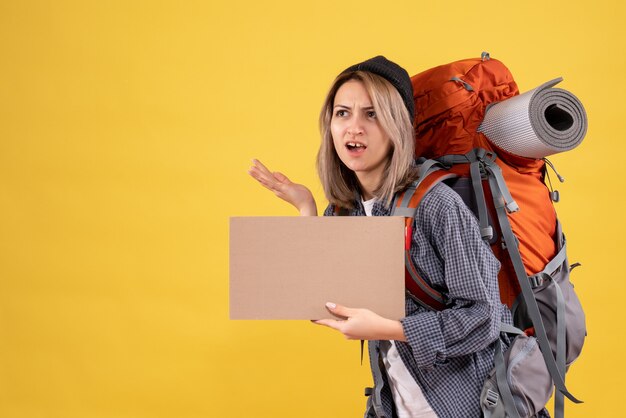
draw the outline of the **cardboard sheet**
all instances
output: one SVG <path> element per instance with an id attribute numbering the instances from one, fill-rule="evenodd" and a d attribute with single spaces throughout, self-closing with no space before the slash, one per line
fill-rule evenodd
<path id="1" fill-rule="evenodd" d="M 404 217 L 232 217 L 230 221 L 230 319 L 317 319 L 333 317 L 324 307 L 328 301 L 356 308 L 367 308 L 387 318 L 399 319 L 404 316 Z"/>

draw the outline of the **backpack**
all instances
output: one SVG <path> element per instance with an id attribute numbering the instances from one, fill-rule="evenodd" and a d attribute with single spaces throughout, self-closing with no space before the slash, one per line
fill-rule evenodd
<path id="1" fill-rule="evenodd" d="M 442 295 L 420 278 L 408 255 L 413 214 L 423 197 L 437 183 L 444 181 L 459 194 L 477 216 L 482 236 L 488 242 L 502 266 L 498 278 L 501 300 L 511 309 L 515 327 L 503 323 L 500 330 L 513 338 L 507 350 L 502 350 L 500 340 L 496 348 L 495 366 L 485 383 L 481 397 L 481 406 L 485 417 L 531 417 L 542 411 L 556 386 L 554 417 L 562 417 L 564 413 L 564 396 L 576 403 L 580 402 L 565 387 L 565 373 L 570 365 L 580 354 L 586 333 L 584 312 L 569 278 L 571 270 L 579 264 L 570 266 L 567 259 L 565 239 L 552 202 L 558 200 L 558 193 L 545 185 L 547 159 L 521 157 L 498 147 L 481 132 L 481 125 L 490 106 L 518 95 L 519 91 L 510 72 L 501 62 L 484 53 L 480 58 L 463 60 L 433 68 L 412 77 L 416 113 L 415 118 L 416 155 L 420 157 L 420 175 L 418 180 L 395 200 L 393 216 L 406 216 L 407 228 L 406 286 L 408 295 L 428 309 L 439 310 L 445 307 Z"/>
<path id="2" fill-rule="evenodd" d="M 416 114 L 415 118 L 416 154 L 419 158 L 419 179 L 394 200 L 392 216 L 404 216 L 406 220 L 406 293 L 427 309 L 440 310 L 446 308 L 442 294 L 420 278 L 409 256 L 413 215 L 424 195 L 438 183 L 444 181 L 459 194 L 477 216 L 482 237 L 488 242 L 502 266 L 498 278 L 501 299 L 512 311 L 515 326 L 502 324 L 503 339 L 511 342 L 505 350 L 498 340 L 493 369 L 483 387 L 481 405 L 485 417 L 531 417 L 541 413 L 556 387 L 554 414 L 558 418 L 564 415 L 564 396 L 576 403 L 580 402 L 565 387 L 565 374 L 569 366 L 580 354 L 586 333 L 584 312 L 569 278 L 571 270 L 578 264 L 569 266 L 566 253 L 566 242 L 552 202 L 558 200 L 558 193 L 545 185 L 547 172 L 545 159 L 520 157 L 498 147 L 479 130 L 489 106 L 517 96 L 520 92 L 509 70 L 500 62 L 483 53 L 481 58 L 463 60 L 433 68 L 412 77 Z"/>

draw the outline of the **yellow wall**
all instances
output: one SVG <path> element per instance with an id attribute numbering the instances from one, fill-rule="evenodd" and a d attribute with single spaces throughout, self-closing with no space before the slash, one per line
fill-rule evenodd
<path id="1" fill-rule="evenodd" d="M 359 367 L 359 345 L 325 329 L 300 321 L 228 321 L 228 217 L 236 215 L 289 215 L 295 212 L 256 185 L 245 172 L 254 156 L 313 188 L 321 208 L 324 202 L 313 164 L 318 142 L 316 120 L 325 90 L 340 69 L 380 53 L 404 65 L 412 73 L 486 50 L 509 66 L 523 92 L 559 75 L 566 77 L 562 86 L 575 93 L 587 107 L 590 125 L 586 141 L 574 151 L 552 158 L 568 182 L 559 187 L 563 201 L 556 206 L 568 234 L 570 259 L 584 264 L 573 276 L 588 315 L 589 337 L 582 358 L 571 369 L 568 386 L 587 403 L 569 407 L 569 417 L 620 416 L 625 352 L 620 337 L 624 316 L 621 300 L 626 292 L 623 270 L 625 223 L 621 218 L 624 205 L 621 174 L 626 153 L 624 130 L 626 8 L 623 1 L 520 1 L 508 7 L 504 1 L 395 1 L 384 7 L 380 1 L 250 2 L 224 1 L 0 1 L 0 417 L 360 417 L 363 387 L 369 383 L 368 367 Z"/>

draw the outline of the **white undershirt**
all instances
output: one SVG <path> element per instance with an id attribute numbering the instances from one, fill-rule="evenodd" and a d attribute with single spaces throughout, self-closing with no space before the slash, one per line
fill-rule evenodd
<path id="1" fill-rule="evenodd" d="M 362 202 L 365 212 L 367 216 L 372 216 L 372 210 L 374 205 L 376 201 L 376 198 L 373 198 L 366 201 L 361 200 L 363 201 Z"/>
<path id="2" fill-rule="evenodd" d="M 421 389 L 415 381 L 406 367 L 399 354 L 394 341 L 381 341 L 380 347 L 383 360 L 391 388 L 398 418 L 437 418 L 437 416 L 430 406 L 425 398 Z M 375 198 L 367 201 L 362 201 L 363 206 L 367 216 L 372 216 L 372 209 L 376 200 Z"/>
<path id="3" fill-rule="evenodd" d="M 398 418 L 437 418 L 437 416 L 428 403 L 421 389 L 417 384 L 406 367 L 399 354 L 394 341 L 383 341 L 381 344 L 381 352 L 392 392 Z"/>

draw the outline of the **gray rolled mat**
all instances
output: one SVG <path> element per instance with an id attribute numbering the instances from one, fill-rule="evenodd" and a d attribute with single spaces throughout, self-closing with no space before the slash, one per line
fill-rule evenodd
<path id="1" fill-rule="evenodd" d="M 552 87 L 561 82 L 563 78 L 557 78 L 542 85 L 532 90 L 489 106 L 478 131 L 484 133 L 489 140 L 497 146 L 515 155 L 532 158 L 542 158 L 549 155 L 573 149 L 581 143 L 586 133 L 587 127 L 587 117 L 582 103 L 571 93 L 565 90 Z"/>

